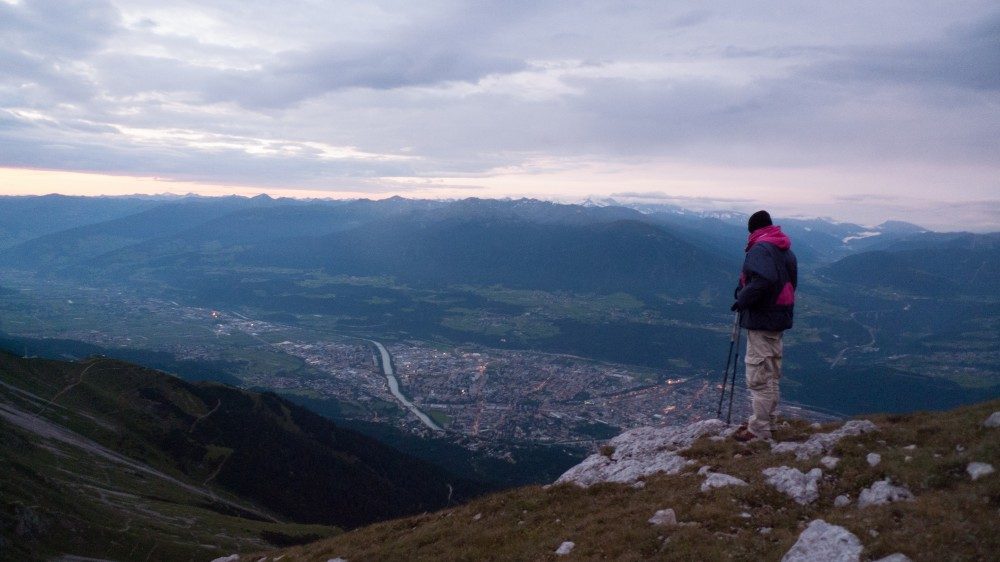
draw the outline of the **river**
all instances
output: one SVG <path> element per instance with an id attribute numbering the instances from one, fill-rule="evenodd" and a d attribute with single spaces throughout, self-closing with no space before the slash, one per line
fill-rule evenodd
<path id="1" fill-rule="evenodd" d="M 390 391 L 396 399 L 417 416 L 419 420 L 432 430 L 439 431 L 444 431 L 431 418 L 424 413 L 414 404 L 407 399 L 400 391 L 398 381 L 394 373 L 390 354 L 382 344 L 373 340 L 368 340 L 376 346 L 381 356 L 381 361 L 383 372 L 387 379 Z"/>

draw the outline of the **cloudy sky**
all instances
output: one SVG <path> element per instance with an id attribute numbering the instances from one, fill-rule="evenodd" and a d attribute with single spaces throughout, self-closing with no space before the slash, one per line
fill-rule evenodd
<path id="1" fill-rule="evenodd" d="M 900 218 L 938 229 L 1000 230 L 1000 8 L 995 0 L 767 1 L 367 1 L 0 0 L 0 193 L 230 193 L 305 196 L 534 197 L 571 201 L 591 196 L 677 204 L 698 209 L 771 209 L 778 215 L 825 216 L 869 224 Z"/>

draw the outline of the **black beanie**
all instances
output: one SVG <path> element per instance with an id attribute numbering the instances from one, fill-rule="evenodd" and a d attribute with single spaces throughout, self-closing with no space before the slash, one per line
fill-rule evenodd
<path id="1" fill-rule="evenodd" d="M 764 210 L 760 210 L 751 215 L 748 221 L 748 229 L 751 233 L 759 229 L 773 224 L 770 216 L 768 212 Z"/>

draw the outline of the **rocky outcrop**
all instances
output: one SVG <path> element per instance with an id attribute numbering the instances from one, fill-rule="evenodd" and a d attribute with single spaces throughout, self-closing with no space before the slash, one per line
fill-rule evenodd
<path id="1" fill-rule="evenodd" d="M 889 479 L 878 481 L 868 488 L 863 489 L 859 494 L 858 503 L 858 507 L 862 508 L 875 505 L 881 505 L 892 502 L 901 501 L 912 501 L 915 497 L 906 487 L 893 485 Z"/>
<path id="2" fill-rule="evenodd" d="M 570 554 L 575 547 L 575 543 L 571 541 L 565 541 L 555 550 L 555 554 L 561 556 Z"/>
<path id="3" fill-rule="evenodd" d="M 794 545 L 782 558 L 781 562 L 859 562 L 862 551 L 862 544 L 858 538 L 845 528 L 827 523 L 821 519 L 816 519 L 802 532 Z"/>
<path id="4" fill-rule="evenodd" d="M 852 420 L 845 423 L 842 427 L 830 432 L 813 434 L 804 442 L 782 442 L 774 444 L 771 448 L 773 453 L 794 453 L 797 460 L 805 460 L 818 455 L 829 453 L 840 440 L 846 437 L 859 435 L 877 430 L 875 424 L 867 420 Z"/>
<path id="5" fill-rule="evenodd" d="M 815 468 L 806 473 L 794 468 L 785 466 L 763 469 L 767 483 L 788 496 L 801 505 L 807 505 L 814 502 L 819 496 L 818 484 L 822 477 L 822 469 Z"/>
<path id="6" fill-rule="evenodd" d="M 993 466 L 987 463 L 979 462 L 972 462 L 968 464 L 967 469 L 966 469 L 972 480 L 976 480 L 982 477 L 993 473 L 995 470 Z"/>
<path id="7" fill-rule="evenodd" d="M 700 489 L 702 492 L 706 492 L 712 489 L 729 486 L 747 486 L 748 484 L 743 480 L 726 474 L 709 472 L 705 480 L 701 485 Z"/>
<path id="8" fill-rule="evenodd" d="M 677 520 L 676 515 L 673 509 L 668 508 L 655 511 L 653 516 L 648 519 L 649 524 L 657 526 L 673 526 L 677 525 Z"/>
<path id="9" fill-rule="evenodd" d="M 832 470 L 839 464 L 840 460 L 838 457 L 829 456 L 825 456 L 820 459 L 820 463 L 829 470 Z"/>
<path id="10" fill-rule="evenodd" d="M 911 559 L 905 555 L 901 553 L 894 553 L 894 554 L 884 557 L 874 561 L 875 562 L 911 562 Z"/>
<path id="11" fill-rule="evenodd" d="M 611 450 L 610 454 L 599 453 L 592 455 L 560 476 L 556 483 L 572 483 L 585 487 L 602 482 L 632 483 L 655 473 L 677 474 L 692 462 L 679 455 L 702 436 L 719 435 L 731 430 L 725 422 L 713 419 L 696 422 L 685 426 L 675 426 L 660 428 L 644 427 L 628 431 L 610 440 L 604 450 Z"/>

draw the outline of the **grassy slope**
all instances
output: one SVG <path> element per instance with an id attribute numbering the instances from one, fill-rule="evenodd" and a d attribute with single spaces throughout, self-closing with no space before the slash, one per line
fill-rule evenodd
<path id="1" fill-rule="evenodd" d="M 229 552 L 257 549 L 305 538 L 319 538 L 339 532 L 334 527 L 272 522 L 238 510 L 172 482 L 59 440 L 43 438 L 0 417 L 0 559 L 15 560 L 43 559 L 62 554 L 130 559 L 204 560 Z M 41 416 L 79 435 L 108 439 L 114 428 L 106 419 L 59 405 L 43 402 L 5 386 L 0 386 L 0 400 L 6 407 Z M 54 396 L 60 388 L 4 355 L 3 381 L 36 395 Z M 209 489 L 201 480 L 188 477 L 166 464 L 148 455 L 142 464 L 198 488 Z M 80 365 L 46 361 L 49 375 L 76 376 Z M 249 503 L 212 487 L 209 493 L 252 508 Z M 132 440 L 127 447 L 134 453 L 149 453 L 153 450 Z M 127 431 L 122 431 L 121 444 L 136 438 Z"/>
<path id="2" fill-rule="evenodd" d="M 194 385 L 155 371 L 103 357 L 71 362 L 19 358 L 0 351 L 0 559 L 42 558 L 65 553 L 103 558 L 210 559 L 222 553 L 248 551 L 304 542 L 340 532 L 333 525 L 352 526 L 448 505 L 445 475 L 437 469 L 276 397 L 214 384 Z M 459 502 L 474 483 L 454 479 L 454 498 Z M 277 521 L 323 523 L 315 525 L 284 524 Z"/>
<path id="3" fill-rule="evenodd" d="M 964 470 L 970 461 L 989 462 L 1000 469 L 1000 429 L 980 425 L 992 411 L 1000 410 L 1000 399 L 994 401 L 943 413 L 922 413 L 869 417 L 880 427 L 878 432 L 840 441 L 835 454 L 843 459 L 833 471 L 824 470 L 820 500 L 809 506 L 800 506 L 765 483 L 760 471 L 767 467 L 789 465 L 805 471 L 818 466 L 818 459 L 799 462 L 791 455 L 773 455 L 764 443 L 748 445 L 702 440 L 684 455 L 696 461 L 689 470 L 676 476 L 652 476 L 643 490 L 609 483 L 582 490 L 572 485 L 523 488 L 486 497 L 454 509 L 374 525 L 313 544 L 264 554 L 268 560 L 325 560 L 339 556 L 351 560 L 468 560 L 491 559 L 543 560 L 560 558 L 553 553 L 564 540 L 577 543 L 569 559 L 666 560 L 777 560 L 791 547 L 806 524 L 817 517 L 847 528 L 859 537 L 872 560 L 900 551 L 915 560 L 991 560 L 1000 550 L 1000 536 L 996 531 L 997 513 L 1000 508 L 1000 472 L 972 481 Z M 918 500 L 862 509 L 833 507 L 834 497 L 846 492 L 856 501 L 859 490 L 886 477 L 908 486 Z M 694 473 L 702 465 L 748 480 L 752 485 L 699 492 L 702 479 Z M 682 525 L 674 528 L 652 527 L 646 521 L 657 509 L 674 508 Z M 777 435 L 780 440 L 800 440 L 816 430 L 796 421 Z M 864 459 L 869 452 L 881 453 L 883 462 L 872 468 Z M 763 526 L 774 529 L 765 535 L 758 532 Z M 916 443 L 915 451 L 902 448 Z"/>
<path id="4" fill-rule="evenodd" d="M 61 554 L 118 559 L 204 560 L 234 552 L 257 549 L 286 540 L 329 536 L 337 531 L 331 527 L 267 522 L 220 512 L 204 498 L 162 481 L 131 470 L 123 470 L 116 463 L 99 460 L 73 447 L 56 444 L 39 445 L 35 436 L 0 421 L 0 461 L 5 473 L 0 480 L 0 528 L 0 559 L 13 560 L 44 559 Z"/>

